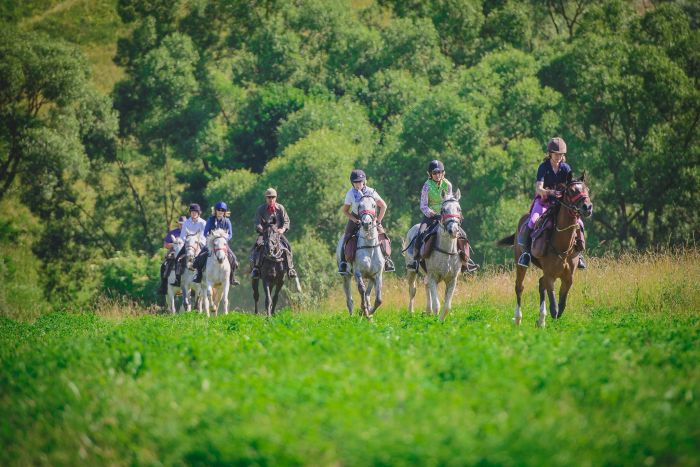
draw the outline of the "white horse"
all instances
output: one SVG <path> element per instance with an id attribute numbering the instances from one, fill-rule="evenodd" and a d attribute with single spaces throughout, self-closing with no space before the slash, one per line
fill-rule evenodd
<path id="1" fill-rule="evenodd" d="M 170 272 L 167 278 L 167 304 L 168 308 L 172 314 L 176 313 L 175 297 L 179 288 L 172 285 L 176 279 L 175 267 L 173 267 Z M 182 239 L 178 237 L 173 241 L 173 245 L 168 255 L 171 258 L 175 258 L 183 247 L 184 243 Z"/>
<path id="2" fill-rule="evenodd" d="M 207 245 L 209 252 L 203 276 L 202 283 L 205 292 L 203 295 L 204 305 L 204 309 L 208 317 L 210 316 L 210 302 L 214 309 L 215 317 L 218 313 L 220 306 L 225 314 L 228 314 L 228 294 L 230 285 L 229 278 L 230 280 L 231 268 L 228 259 L 228 249 L 227 232 L 221 229 L 212 230 L 207 238 Z M 220 286 L 218 297 L 214 298 L 214 286 Z"/>
<path id="3" fill-rule="evenodd" d="M 425 262 L 427 273 L 427 304 L 426 313 L 437 315 L 440 309 L 440 303 L 437 286 L 440 282 L 445 282 L 445 294 L 443 308 L 439 318 L 443 322 L 451 308 L 451 304 L 460 272 L 462 263 L 459 254 L 457 242 L 458 236 L 463 235 L 460 225 L 462 219 L 461 208 L 459 204 L 461 193 L 457 190 L 454 196 L 444 195 L 441 210 L 441 215 L 432 252 Z M 412 304 L 415 293 L 415 275 L 413 275 L 413 284 L 409 283 L 409 289 L 410 295 L 409 308 L 412 312 Z M 412 240 L 411 233 L 418 231 L 419 225 L 414 225 L 409 231 L 407 238 Z"/>
<path id="4" fill-rule="evenodd" d="M 188 231 L 184 242 L 185 256 L 184 254 L 185 267 L 181 276 L 181 290 L 183 299 L 181 307 L 181 311 L 191 311 L 192 307 L 190 300 L 190 291 L 194 291 L 194 296 L 195 306 L 198 312 L 201 312 L 201 284 L 194 282 L 196 275 L 196 271 L 193 264 L 196 257 L 199 253 L 201 249 L 198 233 L 191 233 Z"/>
<path id="5" fill-rule="evenodd" d="M 348 267 L 352 272 L 356 280 L 361 299 L 361 309 L 366 318 L 370 319 L 374 313 L 381 304 L 382 280 L 385 263 L 384 255 L 381 250 L 376 219 L 376 203 L 372 196 L 364 196 L 359 201 L 358 210 L 361 226 L 358 232 L 357 252 L 353 261 L 348 263 Z M 351 287 L 352 278 L 349 274 L 344 276 L 344 290 L 346 297 L 346 305 L 351 316 L 353 312 L 353 303 Z M 336 250 L 336 260 L 339 265 L 341 258 L 341 250 L 344 246 L 341 237 Z M 371 307 L 370 295 L 373 287 L 376 287 L 375 306 Z M 365 286 L 364 280 L 367 280 L 367 286 Z"/>

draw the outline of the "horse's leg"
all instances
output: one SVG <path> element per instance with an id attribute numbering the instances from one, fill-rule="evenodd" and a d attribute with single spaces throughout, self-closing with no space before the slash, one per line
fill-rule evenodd
<path id="1" fill-rule="evenodd" d="M 437 316 L 439 312 L 440 308 L 440 303 L 438 294 L 437 281 L 435 277 L 432 274 L 428 276 L 428 285 L 430 292 L 430 310 L 431 314 Z"/>
<path id="2" fill-rule="evenodd" d="M 222 294 L 221 298 L 223 311 L 224 315 L 228 315 L 228 296 L 230 284 L 229 276 L 224 278 L 224 283 L 222 286 Z"/>
<path id="3" fill-rule="evenodd" d="M 259 312 L 258 310 L 259 290 L 258 291 L 259 283 L 259 278 L 258 280 L 257 278 L 252 280 L 253 298 L 254 298 L 255 308 L 255 312 L 256 316 Z"/>
<path id="4" fill-rule="evenodd" d="M 520 266 L 516 266 L 516 276 L 515 287 L 516 299 L 517 303 L 513 319 L 515 325 L 520 325 L 522 321 L 521 302 L 522 295 L 524 288 L 523 283 L 527 270 L 528 269 Z M 517 257 L 516 259 L 516 265 L 517 263 Z"/>
<path id="5" fill-rule="evenodd" d="M 212 292 L 212 286 L 207 281 L 206 286 L 206 287 L 203 294 L 203 304 L 204 310 L 206 313 L 207 317 L 210 317 L 210 299 Z"/>
<path id="6" fill-rule="evenodd" d="M 371 310 L 372 306 L 371 297 L 371 293 L 374 288 L 375 284 L 375 279 L 373 278 L 369 278 L 368 277 L 366 290 L 367 302 L 368 314 L 370 309 Z"/>
<path id="7" fill-rule="evenodd" d="M 408 309 L 409 313 L 414 313 L 414 301 L 417 289 L 416 285 L 417 279 L 417 273 L 414 271 L 408 272 L 407 277 L 409 289 L 409 302 Z"/>
<path id="8" fill-rule="evenodd" d="M 270 284 L 268 280 L 264 278 L 263 281 L 263 286 L 265 294 L 265 303 L 266 313 L 268 317 L 272 317 L 271 308 L 271 289 Z"/>
<path id="9" fill-rule="evenodd" d="M 282 277 L 278 278 L 275 284 L 275 288 L 274 293 L 272 299 L 271 313 L 274 315 L 277 303 L 279 296 L 279 294 L 282 288 L 284 281 Z"/>
<path id="10" fill-rule="evenodd" d="M 545 327 L 546 315 L 547 314 L 545 298 L 545 289 L 544 274 L 539 280 L 538 285 L 539 283 L 539 301 L 540 299 L 539 317 L 537 323 L 537 327 Z"/>
<path id="11" fill-rule="evenodd" d="M 368 308 L 366 292 L 366 287 L 362 278 L 362 277 L 358 271 L 355 275 L 359 294 L 361 298 L 361 308 L 362 312 L 366 317 L 368 312 Z"/>
<path id="12" fill-rule="evenodd" d="M 573 283 L 573 268 L 571 273 L 567 274 L 561 278 L 561 284 L 559 294 L 559 308 L 557 318 L 561 318 L 563 314 L 566 307 L 567 296 L 570 289 Z M 576 262 L 573 267 L 576 268 Z"/>
<path id="13" fill-rule="evenodd" d="M 550 314 L 554 320 L 558 315 L 557 303 L 554 290 L 554 284 L 556 279 L 552 277 L 552 278 L 545 276 L 544 283 L 549 298 L 550 310 Z"/>
<path id="14" fill-rule="evenodd" d="M 183 283 L 181 287 L 181 291 L 183 299 L 181 309 L 186 312 L 190 311 L 191 304 L 190 303 L 188 293 L 189 295 L 189 290 L 185 287 L 185 283 L 184 285 L 185 280 L 183 278 Z"/>
<path id="15" fill-rule="evenodd" d="M 456 288 L 457 278 L 457 273 L 448 283 L 446 281 L 445 300 L 441 316 L 440 317 L 440 321 L 444 321 L 447 315 L 451 309 L 451 302 Z"/>
<path id="16" fill-rule="evenodd" d="M 346 274 L 343 278 L 343 287 L 346 297 L 346 305 L 350 315 L 351 317 L 353 313 L 353 302 L 351 286 L 352 277 Z"/>
<path id="17" fill-rule="evenodd" d="M 382 294 L 383 276 L 381 270 L 375 277 L 375 281 L 374 279 L 376 290 L 375 297 L 375 301 L 373 306 L 370 312 L 370 316 L 374 314 L 382 302 Z"/>

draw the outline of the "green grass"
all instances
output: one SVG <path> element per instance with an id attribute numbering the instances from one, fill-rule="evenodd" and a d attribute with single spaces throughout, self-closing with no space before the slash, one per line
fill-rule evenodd
<path id="1" fill-rule="evenodd" d="M 420 464 L 593 465 L 697 465 L 700 460 L 700 317 L 697 284 L 697 253 L 676 257 L 668 255 L 655 259 L 656 275 L 641 267 L 649 257 L 635 261 L 600 260 L 574 285 L 580 289 L 563 319 L 536 330 L 534 309 L 528 310 L 522 328 L 511 326 L 512 297 L 481 288 L 502 276 L 495 274 L 462 284 L 461 300 L 445 323 L 389 305 L 370 323 L 341 311 L 283 312 L 271 320 L 240 313 L 208 320 L 197 314 L 106 317 L 95 314 L 47 314 L 32 322 L 0 319 L 0 464 L 265 464 L 408 465 Z M 625 266 L 631 275 L 619 277 Z M 474 296 L 464 296 L 469 284 Z"/>

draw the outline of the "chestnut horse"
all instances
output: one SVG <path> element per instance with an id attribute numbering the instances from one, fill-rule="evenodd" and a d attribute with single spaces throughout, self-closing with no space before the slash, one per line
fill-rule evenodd
<path id="1" fill-rule="evenodd" d="M 555 203 L 559 205 L 556 221 L 547 244 L 545 256 L 538 258 L 532 257 L 532 263 L 542 269 L 543 274 L 539 280 L 540 314 L 537 324 L 540 328 L 545 326 L 546 309 L 545 300 L 545 289 L 549 298 L 550 308 L 550 313 L 553 319 L 558 319 L 563 315 L 566 305 L 567 295 L 573 283 L 574 274 L 576 270 L 580 251 L 576 246 L 577 231 L 581 228 L 580 221 L 581 217 L 590 217 L 593 209 L 586 184 L 585 183 L 585 171 L 580 179 L 575 179 L 569 174 L 565 188 Z M 517 303 L 513 320 L 517 326 L 522 322 L 521 304 L 521 298 L 524 287 L 523 282 L 528 268 L 517 265 L 517 261 L 522 252 L 522 248 L 516 240 L 523 223 L 528 221 L 530 214 L 525 214 L 519 221 L 515 234 L 497 241 L 498 246 L 513 246 L 516 263 L 516 279 L 515 288 Z M 557 279 L 561 280 L 558 305 L 554 293 L 554 284 Z"/>

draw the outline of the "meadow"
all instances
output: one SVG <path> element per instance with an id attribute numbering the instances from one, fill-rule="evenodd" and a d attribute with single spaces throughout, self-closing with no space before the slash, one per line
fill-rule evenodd
<path id="1" fill-rule="evenodd" d="M 389 281 L 385 304 L 371 323 L 345 312 L 341 295 L 334 291 L 325 302 L 299 310 L 285 309 L 271 320 L 241 312 L 211 319 L 192 313 L 173 316 L 149 313 L 137 307 L 105 303 L 88 312 L 52 312 L 32 320 L 0 317 L 0 465 L 50 464 L 351 465 L 699 465 L 700 461 L 700 292 L 700 253 L 694 249 L 677 252 L 637 254 L 613 258 L 590 258 L 588 270 L 577 275 L 565 316 L 537 330 L 536 274 L 527 276 L 523 327 L 513 327 L 513 273 L 503 267 L 460 281 L 453 311 L 443 324 L 433 317 L 407 313 L 405 287 L 399 278 Z"/>

